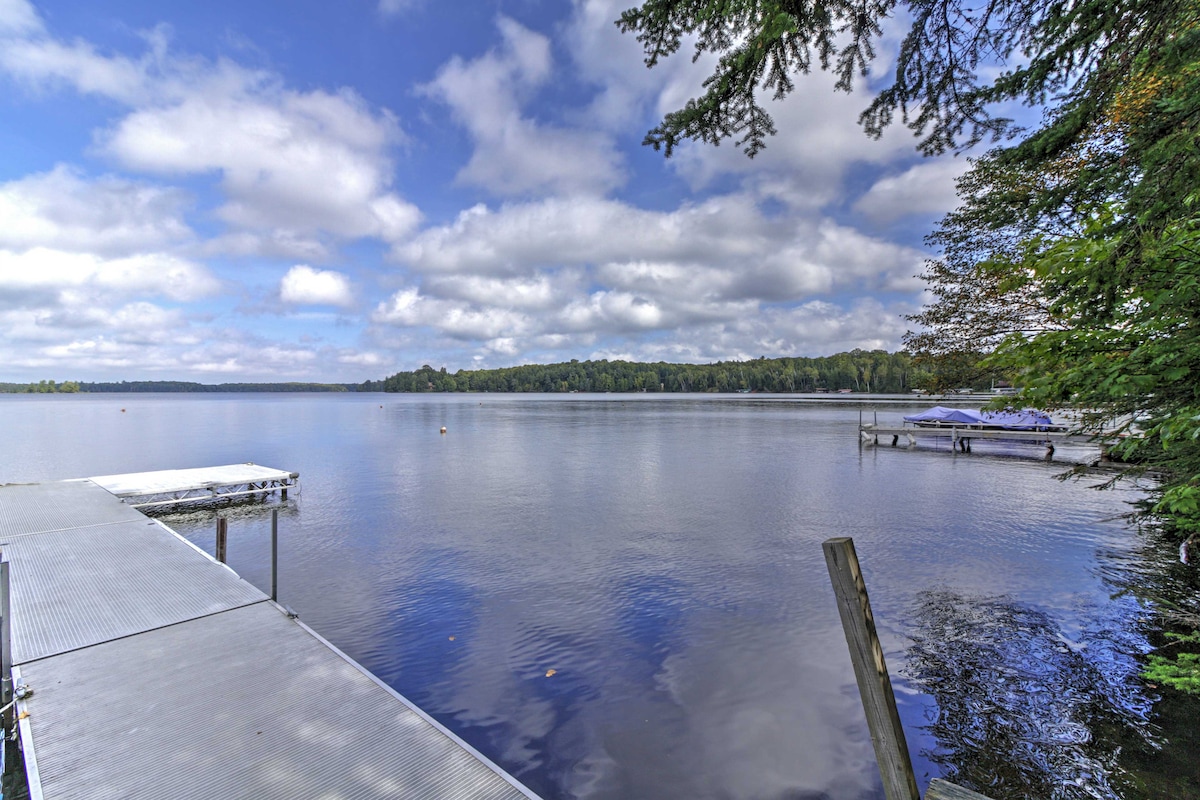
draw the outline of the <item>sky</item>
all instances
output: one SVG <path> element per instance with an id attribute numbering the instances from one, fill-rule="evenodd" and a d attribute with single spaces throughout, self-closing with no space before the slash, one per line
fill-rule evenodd
<path id="1" fill-rule="evenodd" d="M 894 124 L 878 141 L 863 134 L 856 117 L 886 81 L 899 27 L 886 29 L 879 60 L 851 94 L 836 92 L 828 74 L 805 76 L 786 100 L 768 104 L 780 133 L 752 160 L 735 145 L 684 144 L 670 159 L 642 144 L 645 132 L 699 91 L 714 62 L 684 51 L 648 70 L 639 43 L 613 23 L 634 0 L 291 0 L 287 2 L 94 0 L 0 1 L 0 381 L 135 380 L 361 382 L 428 365 L 450 371 L 590 359 L 691 362 L 834 354 L 856 348 L 898 350 L 911 314 L 928 298 L 918 275 L 928 254 L 921 240 L 954 205 L 954 180 L 967 166 L 964 157 L 921 158 L 909 130 Z"/>

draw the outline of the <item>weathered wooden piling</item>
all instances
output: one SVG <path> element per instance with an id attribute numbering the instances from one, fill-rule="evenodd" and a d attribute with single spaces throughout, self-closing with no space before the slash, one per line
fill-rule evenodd
<path id="1" fill-rule="evenodd" d="M 216 560 L 223 564 L 227 562 L 227 518 L 218 516 L 216 524 L 216 533 L 215 556 Z"/>
<path id="2" fill-rule="evenodd" d="M 881 646 L 875 627 L 865 584 L 852 539 L 846 536 L 825 540 L 823 547 L 858 685 L 887 800 L 921 800 Z M 986 796 L 941 779 L 934 779 L 929 786 L 924 800 L 992 800 Z"/>
<path id="3" fill-rule="evenodd" d="M 921 800 L 886 666 L 882 647 L 877 634 L 864 581 L 852 539 L 845 537 L 827 539 L 822 545 L 826 560 L 864 709 L 886 796 L 890 800 Z"/>
<path id="4" fill-rule="evenodd" d="M 930 784 L 925 796 L 925 800 L 992 800 L 986 796 L 941 779 L 933 779 Z"/>

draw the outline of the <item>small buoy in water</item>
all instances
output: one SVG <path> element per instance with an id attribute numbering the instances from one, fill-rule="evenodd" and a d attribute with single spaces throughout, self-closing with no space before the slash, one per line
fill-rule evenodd
<path id="1" fill-rule="evenodd" d="M 122 408 L 120 409 L 121 413 L 125 413 L 126 411 L 126 409 L 124 408 Z"/>
<path id="2" fill-rule="evenodd" d="M 445 426 L 444 426 L 440 428 L 440 433 L 442 434 L 446 434 L 447 430 Z"/>

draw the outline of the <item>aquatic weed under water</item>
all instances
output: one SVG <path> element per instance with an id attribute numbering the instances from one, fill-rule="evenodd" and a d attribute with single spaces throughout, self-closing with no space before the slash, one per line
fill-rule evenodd
<path id="1" fill-rule="evenodd" d="M 950 591 L 932 591 L 919 594 L 914 606 L 913 643 L 907 654 L 906 674 L 935 701 L 926 730 L 938 744 L 924 756 L 943 767 L 947 778 L 1000 800 L 1035 797 L 1051 800 L 1120 800 L 1123 796 L 1121 758 L 1123 747 L 1158 749 L 1161 745 L 1151 717 L 1155 699 L 1139 679 L 1139 655 L 1149 649 L 1144 638 L 1127 626 L 1081 630 L 1072 641 L 1050 615 L 1005 597 L 970 597 Z M 1141 612 L 1135 600 L 1124 598 L 1132 615 Z"/>

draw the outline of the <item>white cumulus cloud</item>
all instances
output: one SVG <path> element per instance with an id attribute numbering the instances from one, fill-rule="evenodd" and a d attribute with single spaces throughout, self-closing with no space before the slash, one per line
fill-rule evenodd
<path id="1" fill-rule="evenodd" d="M 330 270 L 318 270 L 306 265 L 295 265 L 281 278 L 279 290 L 280 297 L 284 303 L 303 305 L 329 305 L 347 307 L 354 305 L 354 298 L 349 279 L 344 274 Z"/>
<path id="2" fill-rule="evenodd" d="M 99 94 L 127 107 L 129 112 L 95 135 L 97 151 L 128 169 L 170 178 L 215 174 L 225 198 L 216 215 L 230 226 L 229 238 L 214 237 L 213 242 L 229 241 L 238 253 L 253 245 L 270 254 L 327 251 L 326 241 L 371 237 L 393 242 L 407 236 L 420 223 L 420 211 L 394 191 L 392 152 L 404 139 L 397 121 L 389 112 L 373 110 L 354 90 L 291 90 L 276 73 L 246 68 L 226 59 L 215 62 L 171 53 L 168 27 L 143 34 L 144 51 L 139 57 L 102 52 L 86 40 L 63 41 L 50 34 L 31 7 L 20 0 L 6 0 L 0 11 L 0 70 L 22 83 L 42 87 L 66 86 L 84 94 Z"/>
<path id="3" fill-rule="evenodd" d="M 26 35 L 40 30 L 42 26 L 41 21 L 33 7 L 27 0 L 0 0 L 0 35 Z"/>
<path id="4" fill-rule="evenodd" d="M 217 214 L 236 228 L 254 230 L 281 230 L 305 236 L 326 233 L 345 238 L 376 237 L 391 241 L 404 237 L 419 223 L 420 211 L 389 190 L 392 166 L 386 150 L 400 139 L 399 128 L 390 116 L 373 113 L 353 91 L 300 93 L 280 87 L 274 79 L 225 64 L 221 70 L 178 101 L 135 110 L 101 137 L 101 147 L 128 168 L 164 175 L 219 173 L 228 200 Z"/>
<path id="5" fill-rule="evenodd" d="M 970 163 L 962 159 L 943 159 L 918 164 L 901 173 L 880 178 L 854 205 L 855 209 L 875 221 L 889 222 L 911 215 L 943 214 L 958 206 L 955 181 L 969 168 Z"/>
<path id="6" fill-rule="evenodd" d="M 497 22 L 502 38 L 501 46 L 470 62 L 454 56 L 424 90 L 449 106 L 455 118 L 467 129 L 475 144 L 473 156 L 457 175 L 461 182 L 482 187 L 498 195 L 524 196 L 563 193 L 602 194 L 622 184 L 626 178 L 621 157 L 609 135 L 581 127 L 566 127 L 537 121 L 523 112 L 522 104 L 553 74 L 549 39 L 503 16 Z"/>
<path id="7" fill-rule="evenodd" d="M 220 284 L 204 266 L 165 254 L 140 254 L 121 258 L 105 259 L 90 253 L 74 253 L 37 247 L 23 252 L 0 251 L 0 285 L 6 288 L 0 296 L 0 304 L 19 305 L 24 296 L 53 296 L 66 303 L 102 302 L 110 298 L 124 298 L 140 295 L 156 296 L 178 301 L 189 301 L 211 296 L 220 290 Z"/>
<path id="8" fill-rule="evenodd" d="M 78 170 L 60 164 L 50 172 L 31 175 L 0 185 L 0 248 L 26 249 L 38 246 L 103 254 L 126 254 L 160 248 L 190 239 L 193 233 L 182 219 L 182 211 L 188 200 L 186 194 L 176 189 L 160 187 L 109 176 L 89 182 Z"/>

